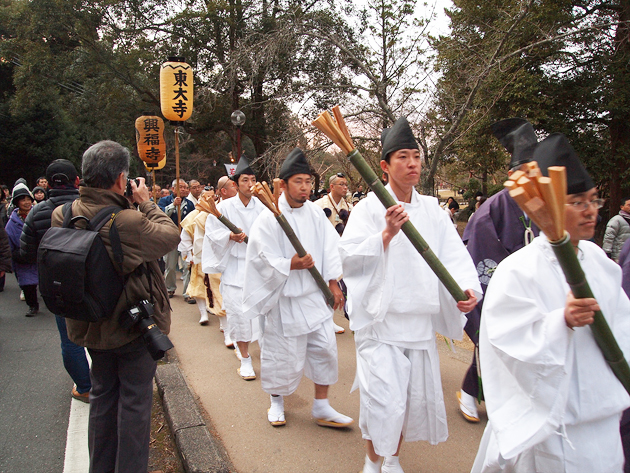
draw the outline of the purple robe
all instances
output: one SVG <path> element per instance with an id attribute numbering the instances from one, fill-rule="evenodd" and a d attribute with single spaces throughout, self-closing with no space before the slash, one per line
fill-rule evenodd
<path id="1" fill-rule="evenodd" d="M 530 225 L 535 236 L 539 235 L 539 230 L 530 220 L 525 218 L 524 213 L 510 196 L 507 189 L 503 190 L 489 198 L 471 217 L 465 229 L 463 236 L 464 241 L 477 269 L 481 285 L 484 293 L 496 267 L 504 258 L 525 246 L 525 235 L 526 225 Z M 466 332 L 474 343 L 478 344 L 478 334 L 483 300 L 481 300 L 473 311 L 467 314 L 468 321 L 465 327 Z"/>
<path id="2" fill-rule="evenodd" d="M 622 287 L 626 294 L 630 297 L 630 239 L 627 239 L 623 246 L 619 256 L 619 263 L 622 269 Z M 620 430 L 626 463 L 624 470 L 625 473 L 630 473 L 630 409 L 624 411 L 621 421 Z"/>

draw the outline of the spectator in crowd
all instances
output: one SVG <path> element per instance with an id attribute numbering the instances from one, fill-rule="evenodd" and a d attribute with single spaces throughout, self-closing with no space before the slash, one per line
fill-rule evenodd
<path id="1" fill-rule="evenodd" d="M 171 219 L 175 225 L 178 225 L 188 214 L 194 210 L 194 205 L 192 201 L 186 198 L 189 194 L 189 188 L 187 183 L 181 178 L 179 184 L 180 198 L 173 194 L 160 199 L 158 205 Z M 169 297 L 173 297 L 177 288 L 176 283 L 177 271 L 179 259 L 179 253 L 177 247 L 165 255 L 165 279 Z M 172 189 L 176 189 L 177 180 L 173 180 Z M 178 221 L 178 212 L 179 211 L 180 218 Z"/>
<path id="2" fill-rule="evenodd" d="M 49 199 L 34 207 L 25 220 L 20 241 L 20 256 L 29 263 L 36 263 L 38 248 L 42 238 L 51 225 L 52 214 L 55 208 L 75 200 L 79 197 L 79 177 L 75 167 L 70 161 L 63 159 L 57 159 L 48 166 L 46 173 L 46 179 L 49 184 Z M 83 402 L 89 402 L 89 393 L 91 386 L 88 361 L 83 347 L 77 345 L 68 338 L 65 318 L 55 314 L 56 322 L 61 342 L 62 359 L 66 370 L 76 385 L 71 390 L 72 397 Z"/>
<path id="3" fill-rule="evenodd" d="M 6 278 L 6 273 L 12 272 L 12 264 L 11 249 L 8 236 L 5 229 L 4 225 L 0 225 L 0 292 L 4 291 L 5 280 Z"/>
<path id="4" fill-rule="evenodd" d="M 26 317 L 34 317 L 39 311 L 39 306 L 37 294 L 38 276 L 37 267 L 37 263 L 27 263 L 20 255 L 20 239 L 25 219 L 32 209 L 34 199 L 26 184 L 18 183 L 14 188 L 12 194 L 12 203 L 15 208 L 11 214 L 8 222 L 6 226 L 6 231 L 8 235 L 12 253 L 13 263 L 13 269 L 16 275 L 20 287 L 24 294 L 25 300 L 29 308 Z"/>
<path id="5" fill-rule="evenodd" d="M 36 186 L 42 187 L 45 191 L 48 191 L 49 187 L 49 183 L 47 179 L 48 178 L 41 176 L 43 177 L 38 178 L 36 182 Z"/>
<path id="6" fill-rule="evenodd" d="M 609 257 L 618 263 L 621 249 L 626 241 L 630 236 L 630 197 L 624 197 L 621 202 L 620 210 L 618 214 L 612 217 L 607 224 L 602 248 Z"/>
<path id="7" fill-rule="evenodd" d="M 34 204 L 35 205 L 46 200 L 47 197 L 46 190 L 40 186 L 37 186 L 33 188 L 32 192 L 35 201 Z"/>
<path id="8" fill-rule="evenodd" d="M 83 154 L 82 173 L 85 185 L 80 188 L 80 196 L 72 205 L 72 215 L 83 215 L 90 219 L 105 207 L 114 205 L 122 208 L 115 218 L 124 257 L 122 268 L 126 279 L 125 288 L 111 317 L 92 323 L 67 319 L 68 336 L 76 344 L 87 347 L 92 361 L 91 371 L 92 383 L 88 436 L 91 472 L 104 472 L 147 473 L 148 466 L 153 380 L 157 363 L 148 352 L 138 327 L 124 328 L 119 323 L 119 315 L 142 301 L 150 301 L 153 307 L 153 320 L 162 332 L 168 333 L 170 328 L 170 309 L 167 292 L 157 261 L 164 253 L 176 248 L 179 241 L 178 227 L 152 202 L 143 178 L 129 181 L 133 193 L 130 200 L 125 197 L 128 180 L 130 152 L 114 141 L 102 141 L 93 145 Z M 112 253 L 109 235 L 110 224 L 106 224 L 100 231 L 107 250 Z M 53 213 L 52 226 L 60 226 L 62 222 L 62 208 L 58 207 Z M 129 201 L 138 204 L 137 210 Z"/>

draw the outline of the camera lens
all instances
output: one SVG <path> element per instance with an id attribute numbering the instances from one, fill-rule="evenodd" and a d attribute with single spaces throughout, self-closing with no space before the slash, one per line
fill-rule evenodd
<path id="1" fill-rule="evenodd" d="M 174 347 L 169 338 L 157 327 L 152 317 L 147 317 L 139 320 L 137 326 L 141 333 L 148 350 L 154 360 L 159 360 L 163 358 L 166 351 Z"/>

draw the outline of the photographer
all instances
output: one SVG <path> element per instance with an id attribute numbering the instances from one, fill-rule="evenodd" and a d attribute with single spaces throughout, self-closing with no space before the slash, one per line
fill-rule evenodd
<path id="1" fill-rule="evenodd" d="M 117 471 L 146 473 L 148 464 L 153 378 L 156 368 L 156 363 L 147 349 L 137 325 L 123 328 L 118 319 L 142 301 L 149 300 L 153 307 L 153 318 L 161 331 L 168 334 L 170 326 L 170 309 L 166 287 L 157 262 L 163 254 L 176 248 L 179 241 L 179 230 L 151 199 L 143 178 L 130 181 L 132 195 L 130 199 L 139 206 L 137 211 L 125 196 L 128 180 L 130 154 L 127 149 L 112 141 L 101 141 L 88 149 L 83 155 L 82 170 L 85 186 L 79 188 L 80 197 L 72 204 L 72 215 L 93 218 L 102 208 L 114 205 L 122 208 L 115 218 L 123 253 L 123 273 L 126 279 L 125 287 L 112 316 L 95 323 L 67 319 L 68 336 L 76 344 L 87 347 L 92 360 L 91 373 L 92 383 L 88 437 L 90 453 L 90 473 Z M 112 252 L 109 231 L 111 225 L 109 221 L 99 232 L 111 258 Z M 63 219 L 61 206 L 53 212 L 52 227 L 61 226 Z"/>

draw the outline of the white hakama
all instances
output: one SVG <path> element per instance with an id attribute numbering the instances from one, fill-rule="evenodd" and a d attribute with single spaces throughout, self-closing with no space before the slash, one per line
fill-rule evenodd
<path id="1" fill-rule="evenodd" d="M 372 192 L 354 208 L 340 243 L 340 251 L 343 263 L 344 280 L 348 288 L 350 327 L 355 333 L 357 348 L 357 377 L 355 383 L 361 394 L 361 426 L 363 437 L 372 440 L 377 455 L 392 455 L 396 452 L 401 433 L 407 441 L 426 440 L 433 444 L 446 440 L 448 434 L 435 339 L 435 330 L 449 338 L 461 339 L 466 318 L 457 308 L 456 303 L 403 233 L 399 232 L 384 251 L 381 232 L 385 229 L 385 208 Z M 462 289 L 473 289 L 481 298 L 481 291 L 476 270 L 469 255 L 447 216 L 434 198 L 421 196 L 414 189 L 410 203 L 403 205 L 411 220 L 434 252 Z"/>
<path id="2" fill-rule="evenodd" d="M 590 327 L 567 328 L 564 313 L 569 287 L 547 239 L 541 236 L 500 263 L 488 287 L 481 320 L 480 337 L 480 360 L 484 383 L 484 394 L 489 418 L 472 471 L 477 472 L 538 472 L 595 473 L 622 472 L 623 456 L 619 428 L 621 412 L 630 405 L 630 398 L 607 364 L 595 342 Z M 589 284 L 612 331 L 627 359 L 630 352 L 630 302 L 621 287 L 621 269 L 593 243 L 583 240 L 579 244 L 579 259 Z"/>
<path id="3" fill-rule="evenodd" d="M 244 313 L 251 318 L 260 313 L 266 317 L 264 331 L 261 342 L 261 378 L 263 390 L 271 394 L 290 395 L 295 391 L 304 373 L 317 384 L 334 384 L 337 380 L 337 350 L 332 321 L 333 311 L 326 303 L 324 296 L 308 270 L 290 270 L 291 258 L 297 253 L 271 212 L 264 209 L 252 227 L 247 250 L 243 307 Z M 307 201 L 302 207 L 292 209 L 283 194 L 279 200 L 279 207 L 305 249 L 312 257 L 316 267 L 325 281 L 338 280 L 341 276 L 341 264 L 338 251 L 339 237 L 320 208 Z"/>

